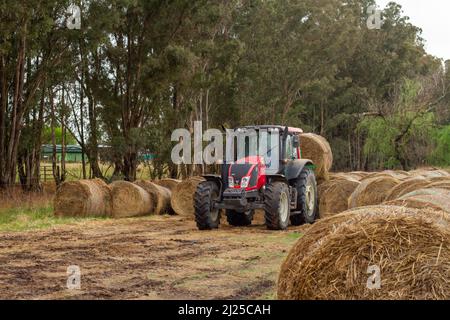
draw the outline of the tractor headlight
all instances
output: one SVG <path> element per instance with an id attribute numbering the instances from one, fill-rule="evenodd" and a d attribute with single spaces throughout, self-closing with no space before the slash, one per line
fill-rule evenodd
<path id="1" fill-rule="evenodd" d="M 242 177 L 241 184 L 241 188 L 247 188 L 249 186 L 250 178 L 251 177 L 244 177 L 243 179 Z"/>
<path id="2" fill-rule="evenodd" d="M 234 178 L 230 176 L 229 178 L 228 176 L 228 186 L 231 188 L 235 187 L 234 186 Z"/>

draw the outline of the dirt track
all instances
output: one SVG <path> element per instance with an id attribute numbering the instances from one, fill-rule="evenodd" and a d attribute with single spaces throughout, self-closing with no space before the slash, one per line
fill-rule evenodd
<path id="1" fill-rule="evenodd" d="M 153 217 L 149 218 L 80 223 L 76 225 L 59 227 L 50 230 L 14 233 L 0 233 L 0 299 L 230 299 L 275 298 L 275 285 L 280 264 L 290 248 L 300 236 L 301 228 L 292 228 L 286 232 L 267 231 L 261 223 L 249 228 L 232 228 L 225 224 L 218 231 L 204 232 L 197 231 L 194 222 L 178 217 Z M 71 265 L 78 265 L 81 269 L 81 290 L 70 290 L 66 289 L 67 269 Z"/>

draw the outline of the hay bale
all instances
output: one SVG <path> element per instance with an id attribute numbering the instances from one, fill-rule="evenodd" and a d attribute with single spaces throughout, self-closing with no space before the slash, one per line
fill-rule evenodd
<path id="1" fill-rule="evenodd" d="M 148 193 L 149 193 L 151 197 L 153 210 L 153 214 L 158 215 L 162 215 L 166 213 L 171 213 L 170 201 L 171 199 L 171 191 L 166 188 L 151 182 L 152 181 L 139 180 L 133 183 L 144 189 Z"/>
<path id="2" fill-rule="evenodd" d="M 103 181 L 99 179 L 95 179 L 93 180 L 85 180 L 65 182 L 56 190 L 56 195 L 54 201 L 54 215 L 60 217 L 84 217 L 88 216 L 99 217 L 107 217 L 111 215 L 111 191 L 108 185 Z"/>
<path id="3" fill-rule="evenodd" d="M 149 215 L 154 211 L 154 204 L 149 193 L 139 186 L 129 182 L 123 181 L 115 181 L 110 185 L 112 193 L 112 216 L 115 218 L 125 218 Z"/>
<path id="4" fill-rule="evenodd" d="M 450 174 L 446 171 L 435 168 L 419 168 L 421 169 L 414 170 L 410 172 L 411 175 L 416 176 L 422 176 L 429 179 L 435 178 L 448 177 L 450 176 Z"/>
<path id="5" fill-rule="evenodd" d="M 385 201 L 389 201 L 397 199 L 406 194 L 413 191 L 421 188 L 425 186 L 429 183 L 424 177 L 421 176 L 417 177 L 411 178 L 402 182 L 391 189 L 385 200 Z"/>
<path id="6" fill-rule="evenodd" d="M 364 176 L 361 175 L 355 172 L 343 173 L 345 172 L 341 172 L 339 173 L 329 173 L 329 179 L 330 181 L 337 180 L 341 179 L 348 180 L 360 181 Z"/>
<path id="7" fill-rule="evenodd" d="M 450 269 L 450 231 L 448 225 L 450 218 L 448 214 L 428 209 L 421 210 L 389 206 L 376 206 L 357 209 L 319 221 L 309 229 L 303 237 L 293 247 L 281 268 L 278 284 L 278 298 L 292 300 L 345 299 L 448 299 L 450 295 L 450 284 L 447 280 Z M 369 275 L 367 274 L 368 266 L 377 265 L 381 270 L 381 288 L 377 290 L 369 290 L 366 285 Z"/>
<path id="8" fill-rule="evenodd" d="M 154 183 L 161 186 L 166 188 L 170 190 L 171 192 L 181 181 L 182 180 L 172 179 L 166 178 L 168 179 L 163 179 L 155 181 Z"/>
<path id="9" fill-rule="evenodd" d="M 450 190 L 443 189 L 437 188 L 424 188 L 407 194 L 396 200 L 387 202 L 386 204 L 402 206 L 410 208 L 422 209 L 423 208 L 430 208 L 443 211 L 450 213 Z"/>
<path id="10" fill-rule="evenodd" d="M 411 177 L 409 173 L 405 171 L 400 171 L 386 170 L 384 171 L 378 172 L 374 172 L 370 173 L 362 178 L 361 181 L 375 178 L 382 177 L 393 178 L 399 180 L 409 179 Z"/>
<path id="11" fill-rule="evenodd" d="M 349 173 L 353 176 L 359 177 L 358 178 L 358 180 L 360 180 L 364 178 L 371 173 L 360 171 L 354 171 Z"/>
<path id="12" fill-rule="evenodd" d="M 324 137 L 315 134 L 309 133 L 301 134 L 300 138 L 301 144 L 302 157 L 313 161 L 316 168 L 315 172 L 317 179 L 319 182 L 323 180 L 328 181 L 329 179 L 329 172 L 332 166 L 333 162 L 333 156 L 331 148 L 328 142 Z"/>
<path id="13" fill-rule="evenodd" d="M 200 177 L 192 177 L 184 180 L 175 187 L 172 192 L 171 205 L 176 214 L 181 215 L 192 217 L 194 216 L 194 195 L 196 191 L 197 187 L 200 182 L 204 181 L 204 179 Z"/>
<path id="14" fill-rule="evenodd" d="M 450 180 L 446 181 L 436 182 L 434 182 L 426 186 L 426 188 L 438 188 L 443 189 L 450 190 Z"/>
<path id="15" fill-rule="evenodd" d="M 450 177 L 446 176 L 442 176 L 438 177 L 435 177 L 427 178 L 428 181 L 433 182 L 450 182 Z"/>
<path id="16" fill-rule="evenodd" d="M 349 198 L 349 208 L 354 208 L 364 206 L 375 205 L 383 203 L 385 199 L 389 193 L 394 187 L 400 183 L 400 181 L 394 178 L 386 176 L 387 177 L 382 176 L 364 180 L 360 184 L 351 195 Z"/>
<path id="17" fill-rule="evenodd" d="M 319 188 L 319 205 L 321 218 L 340 213 L 346 211 L 348 208 L 348 200 L 351 195 L 354 191 L 360 184 L 360 182 L 355 180 L 349 179 L 340 179 L 328 182 L 323 184 Z"/>

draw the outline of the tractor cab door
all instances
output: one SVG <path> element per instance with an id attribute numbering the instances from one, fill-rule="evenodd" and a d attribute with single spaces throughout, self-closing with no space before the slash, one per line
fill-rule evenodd
<path id="1" fill-rule="evenodd" d="M 299 139 L 297 135 L 288 135 L 286 139 L 286 146 L 285 151 L 286 149 L 285 159 L 290 160 L 295 160 L 300 158 L 299 145 Z"/>

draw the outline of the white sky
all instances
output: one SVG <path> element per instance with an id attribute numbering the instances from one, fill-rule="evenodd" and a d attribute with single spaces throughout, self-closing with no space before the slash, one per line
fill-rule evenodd
<path id="1" fill-rule="evenodd" d="M 445 60 L 450 59 L 450 1 L 446 0 L 393 0 L 402 6 L 405 15 L 410 17 L 411 23 L 423 30 L 422 36 L 425 40 L 427 52 Z M 378 4 L 382 9 L 392 0 L 376 0 Z"/>

